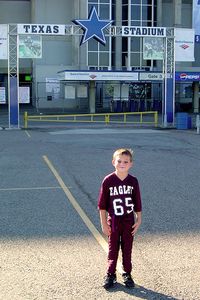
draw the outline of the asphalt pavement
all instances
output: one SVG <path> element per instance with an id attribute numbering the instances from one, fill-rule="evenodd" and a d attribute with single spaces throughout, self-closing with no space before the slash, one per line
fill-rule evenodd
<path id="1" fill-rule="evenodd" d="M 199 181 L 200 159 L 200 136 L 193 130 L 138 128 L 129 126 L 84 126 L 75 124 L 72 126 L 64 125 L 60 128 L 49 126 L 15 130 L 4 129 L 0 130 L 0 245 L 0 300 L 41 300 L 118 299 L 122 300 L 137 299 L 147 299 L 200 300 L 200 268 L 200 188 Z M 118 284 L 110 292 L 101 288 L 106 269 L 106 253 L 103 240 L 106 246 L 106 238 L 102 236 L 97 208 L 97 200 L 100 184 L 104 176 L 114 170 L 111 163 L 113 150 L 120 147 L 131 147 L 134 151 L 134 165 L 131 172 L 139 179 L 143 203 L 143 223 L 134 241 L 133 254 L 133 277 L 136 283 L 136 288 L 132 290 L 125 288 L 122 282 L 121 275 L 117 273 Z"/>

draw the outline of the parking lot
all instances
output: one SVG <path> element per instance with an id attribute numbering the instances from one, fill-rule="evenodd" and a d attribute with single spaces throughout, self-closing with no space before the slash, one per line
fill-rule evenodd
<path id="1" fill-rule="evenodd" d="M 199 300 L 200 290 L 200 274 L 199 270 L 200 260 L 200 206 L 199 202 L 200 138 L 194 130 L 166 130 L 107 125 L 97 126 L 68 125 L 60 127 L 47 126 L 20 130 L 0 130 L 1 149 L 0 164 L 0 252 L 0 299 L 9 300 L 34 299 L 118 299 L 122 300 L 133 299 L 150 299 Z M 97 200 L 100 184 L 104 176 L 113 170 L 111 162 L 113 150 L 120 147 L 131 147 L 135 152 L 134 166 L 131 171 L 138 179 L 140 183 L 143 203 L 143 222 L 134 242 L 133 255 L 133 277 L 137 286 L 132 290 L 127 290 L 122 283 L 121 274 L 117 274 L 118 282 L 115 288 L 108 292 L 101 287 L 106 268 L 106 258 L 105 245 L 106 237 L 102 236 L 97 208 Z"/>

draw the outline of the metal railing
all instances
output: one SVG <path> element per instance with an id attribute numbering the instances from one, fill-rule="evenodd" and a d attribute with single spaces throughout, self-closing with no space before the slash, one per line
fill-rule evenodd
<path id="1" fill-rule="evenodd" d="M 105 124 L 113 123 L 136 124 L 140 125 L 147 124 L 151 124 L 157 127 L 158 123 L 158 112 L 156 111 L 146 111 L 144 112 L 134 112 L 112 113 L 108 113 L 86 114 L 74 114 L 52 115 L 28 115 L 28 111 L 24 113 L 24 128 L 28 128 L 28 123 L 31 122 L 56 122 L 61 123 L 59 122 L 65 123 L 69 122 L 73 123 L 77 122 L 98 123 L 107 123 Z"/>

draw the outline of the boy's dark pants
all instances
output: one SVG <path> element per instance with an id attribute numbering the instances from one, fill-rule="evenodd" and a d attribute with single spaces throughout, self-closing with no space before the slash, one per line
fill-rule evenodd
<path id="1" fill-rule="evenodd" d="M 120 246 L 121 244 L 122 256 L 122 260 L 124 272 L 129 273 L 131 273 L 132 269 L 132 265 L 131 260 L 132 251 L 133 237 L 131 233 L 133 224 L 134 224 L 134 218 L 132 214 L 132 217 L 128 215 L 128 217 L 116 217 L 112 218 L 109 223 L 110 223 L 112 230 L 112 232 L 108 239 L 108 244 L 109 248 L 108 255 L 108 264 L 107 273 L 115 273 Z"/>

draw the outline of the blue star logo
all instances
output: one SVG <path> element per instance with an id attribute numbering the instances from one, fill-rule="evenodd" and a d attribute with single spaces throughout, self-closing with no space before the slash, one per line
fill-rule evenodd
<path id="1" fill-rule="evenodd" d="M 74 20 L 73 22 L 78 25 L 80 25 L 84 32 L 84 34 L 82 38 L 81 43 L 82 44 L 86 42 L 92 38 L 96 39 L 96 40 L 104 45 L 106 44 L 106 41 L 105 36 L 103 30 L 104 29 L 110 25 L 113 21 L 111 20 L 100 20 L 97 14 L 96 8 L 94 7 L 92 7 L 92 8 L 89 15 L 89 19 L 87 20 Z"/>

